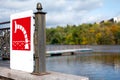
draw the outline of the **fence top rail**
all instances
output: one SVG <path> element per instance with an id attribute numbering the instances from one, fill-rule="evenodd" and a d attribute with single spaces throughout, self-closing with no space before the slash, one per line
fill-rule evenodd
<path id="1" fill-rule="evenodd" d="M 5 24 L 11 23 L 9 22 L 11 21 L 6 21 L 4 22 L 0 22 L 0 25 Z"/>
<path id="2" fill-rule="evenodd" d="M 0 30 L 6 30 L 10 29 L 10 21 L 6 21 L 4 22 L 0 22 Z"/>
<path id="3" fill-rule="evenodd" d="M 7 28 L 0 28 L 0 30 L 9 30 L 11 28 L 9 27 Z"/>

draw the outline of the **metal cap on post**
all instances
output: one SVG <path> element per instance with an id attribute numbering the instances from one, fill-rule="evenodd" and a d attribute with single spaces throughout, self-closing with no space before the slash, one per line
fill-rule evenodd
<path id="1" fill-rule="evenodd" d="M 39 12 L 43 9 L 41 3 L 37 3 L 37 7 L 36 8 L 38 11 Z"/>
<path id="2" fill-rule="evenodd" d="M 41 3 L 37 3 L 37 8 L 35 9 L 39 10 L 33 14 L 35 14 L 35 24 L 34 39 L 34 53 L 35 51 L 34 55 L 35 53 L 34 59 L 35 57 L 35 63 L 34 70 L 33 74 L 39 75 L 43 75 L 46 74 L 46 59 L 45 61 L 46 55 L 46 35 L 45 28 L 46 24 L 45 15 L 47 13 L 43 12 L 42 13 L 42 8 L 43 10 Z"/>

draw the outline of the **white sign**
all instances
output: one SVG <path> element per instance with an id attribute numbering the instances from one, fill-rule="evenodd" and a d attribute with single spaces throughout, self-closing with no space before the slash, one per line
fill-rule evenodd
<path id="1" fill-rule="evenodd" d="M 14 14 L 10 16 L 10 20 L 11 18 L 10 23 L 10 68 L 13 69 L 25 71 L 29 72 L 33 72 L 33 51 L 34 53 L 33 46 L 33 29 L 34 31 L 33 26 L 33 11 L 30 10 L 30 11 L 23 12 Z"/>

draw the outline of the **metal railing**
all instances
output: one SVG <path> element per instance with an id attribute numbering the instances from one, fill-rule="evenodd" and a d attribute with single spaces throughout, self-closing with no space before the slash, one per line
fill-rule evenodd
<path id="1" fill-rule="evenodd" d="M 5 57 L 6 56 L 6 58 L 8 58 L 10 54 L 9 54 L 10 53 L 10 21 L 7 21 L 7 22 L 2 22 L 2 23 L 0 23 L 0 56 L 2 56 Z M 3 56 L 4 55 L 4 56 Z"/>

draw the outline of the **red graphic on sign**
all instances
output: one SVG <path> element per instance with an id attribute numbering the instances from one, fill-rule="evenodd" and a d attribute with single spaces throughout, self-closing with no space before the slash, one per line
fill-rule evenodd
<path id="1" fill-rule="evenodd" d="M 12 20 L 12 50 L 30 50 L 31 49 L 31 45 L 30 44 L 31 40 L 29 39 L 31 39 L 30 34 L 31 36 L 31 26 L 30 28 L 31 24 L 31 17 L 27 17 L 25 18 L 21 18 Z"/>

